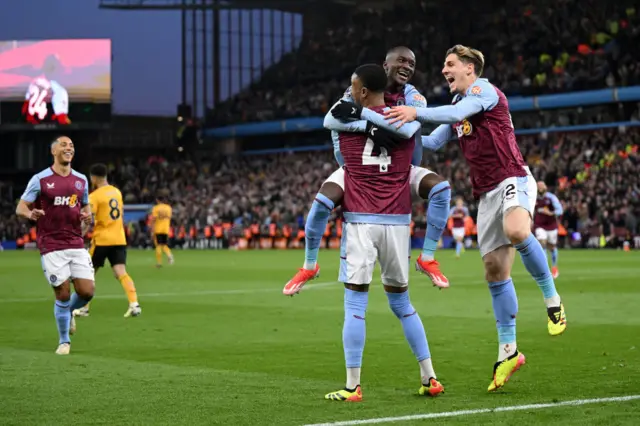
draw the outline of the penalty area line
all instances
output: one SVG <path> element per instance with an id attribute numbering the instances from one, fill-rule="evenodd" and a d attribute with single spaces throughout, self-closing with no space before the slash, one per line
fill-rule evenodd
<path id="1" fill-rule="evenodd" d="M 405 416 L 377 418 L 356 420 L 334 422 L 310 424 L 304 426 L 344 426 L 398 422 L 429 419 L 464 416 L 502 412 L 520 411 L 572 406 L 580 406 L 584 405 L 617 402 L 624 402 L 640 399 L 640 395 L 628 395 L 628 396 L 586 399 L 582 399 L 550 403 L 531 404 L 491 408 L 464 410 L 434 413 L 410 415 Z"/>

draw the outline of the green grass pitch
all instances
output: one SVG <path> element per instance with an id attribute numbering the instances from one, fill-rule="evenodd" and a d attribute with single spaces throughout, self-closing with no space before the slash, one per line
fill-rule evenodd
<path id="1" fill-rule="evenodd" d="M 127 267 L 137 286 L 143 313 L 139 318 L 123 319 L 127 304 L 122 288 L 107 269 L 99 270 L 91 316 L 79 319 L 70 357 L 55 356 L 57 337 L 53 315 L 53 299 L 36 252 L 0 252 L 0 311 L 0 425 L 83 424 L 130 425 L 294 425 L 399 416 L 640 394 L 640 254 L 617 251 L 561 251 L 558 288 L 567 309 L 568 329 L 564 335 L 553 338 L 546 333 L 546 313 L 540 292 L 517 258 L 513 275 L 519 297 L 518 344 L 528 361 L 503 390 L 491 395 L 486 391 L 497 354 L 497 339 L 491 305 L 478 252 L 470 251 L 457 261 L 451 251 L 440 251 L 439 260 L 453 287 L 437 291 L 423 276 L 411 271 L 411 298 L 425 325 L 436 371 L 447 392 L 436 399 L 418 398 L 419 376 L 417 364 L 403 336 L 399 321 L 391 314 L 378 277 L 374 278 L 369 303 L 362 383 L 365 401 L 357 405 L 322 400 L 325 393 L 343 387 L 345 376 L 342 351 L 343 289 L 337 280 L 338 252 L 320 251 L 321 277 L 294 299 L 283 296 L 280 289 L 302 263 L 302 251 L 175 251 L 176 265 L 156 270 L 152 251 L 131 251 Z M 640 400 L 589 405 L 470 415 L 429 420 L 430 424 L 576 424 L 639 424 Z"/>

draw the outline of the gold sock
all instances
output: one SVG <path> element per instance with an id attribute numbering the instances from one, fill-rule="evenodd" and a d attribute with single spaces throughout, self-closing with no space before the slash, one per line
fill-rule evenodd
<path id="1" fill-rule="evenodd" d="M 155 252 L 157 265 L 162 265 L 162 247 L 160 246 L 156 246 Z"/>
<path id="2" fill-rule="evenodd" d="M 128 298 L 130 304 L 137 303 L 137 294 L 135 286 L 133 281 L 128 274 L 125 274 L 121 276 L 120 275 L 119 280 Z"/>
<path id="3" fill-rule="evenodd" d="M 162 250 L 167 257 L 170 258 L 172 257 L 172 253 L 170 249 L 167 245 L 163 245 L 162 248 Z"/>

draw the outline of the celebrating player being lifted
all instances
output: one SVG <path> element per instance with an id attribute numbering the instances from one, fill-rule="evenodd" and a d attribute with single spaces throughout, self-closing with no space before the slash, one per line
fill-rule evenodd
<path id="1" fill-rule="evenodd" d="M 422 382 L 419 391 L 421 395 L 435 396 L 444 390 L 442 385 L 437 381 L 423 324 L 411 302 L 408 295 L 410 225 L 412 208 L 410 184 L 411 161 L 415 143 L 414 134 L 421 128 L 417 122 L 403 126 L 403 131 L 412 136 L 377 156 L 373 152 L 373 144 L 366 133 L 340 132 L 339 137 L 340 151 L 344 159 L 344 196 L 343 205 L 345 224 L 341 244 L 341 258 L 339 279 L 345 286 L 344 302 L 345 312 L 343 331 L 343 341 L 347 375 L 345 388 L 325 395 L 326 399 L 338 401 L 362 401 L 360 378 L 366 331 L 365 320 L 368 299 L 368 291 L 376 262 L 380 263 L 382 280 L 391 310 L 401 322 L 405 336 L 419 364 Z M 373 63 L 357 68 L 352 77 L 352 95 L 357 104 L 380 113 L 385 109 L 384 90 L 387 82 L 383 68 Z"/>
<path id="2" fill-rule="evenodd" d="M 427 217 L 428 226 L 422 252 L 416 262 L 416 269 L 430 278 L 433 284 L 441 288 L 449 287 L 449 281 L 441 271 L 438 263 L 434 257 L 438 242 L 447 223 L 451 196 L 451 191 L 449 183 L 431 170 L 420 167 L 423 150 L 418 143 L 412 156 L 411 181 L 412 201 L 428 200 Z M 317 263 L 318 252 L 332 209 L 341 202 L 344 192 L 344 171 L 341 166 L 324 182 L 311 206 L 305 226 L 305 260 L 303 268 L 286 284 L 282 292 L 286 295 L 297 294 L 305 283 L 318 276 L 320 268 Z M 397 128 L 388 124 L 383 116 L 373 113 L 368 117 L 354 117 L 348 104 L 352 99 L 351 88 L 348 87 L 342 100 L 337 103 L 325 117 L 324 127 L 331 130 L 336 160 L 340 166 L 344 165 L 337 132 L 355 132 L 368 133 L 372 152 L 378 152 L 389 149 L 388 134 L 377 129 L 386 129 L 401 135 Z M 416 60 L 414 53 L 408 48 L 400 46 L 392 49 L 388 52 L 383 66 L 387 76 L 387 84 L 384 98 L 387 106 L 403 105 L 407 104 L 422 107 L 426 106 L 426 100 L 412 85 L 408 84 L 415 70 Z M 404 137 L 414 136 L 405 134 Z"/>
<path id="3" fill-rule="evenodd" d="M 74 145 L 70 138 L 61 135 L 51 143 L 51 152 L 55 160 L 52 166 L 33 176 L 20 200 L 16 210 L 17 215 L 37 222 L 37 244 L 41 254 L 41 262 L 45 277 L 53 288 L 55 296 L 54 313 L 59 335 L 59 345 L 55 354 L 66 355 L 70 352 L 70 334 L 75 333 L 75 322 L 72 316 L 73 310 L 83 308 L 94 296 L 94 270 L 89 253 L 85 250 L 83 236 L 91 223 L 92 217 L 89 204 L 88 193 L 89 184 L 85 176 L 72 169 L 70 165 L 75 153 Z M 71 294 L 70 285 L 73 281 L 75 292 Z"/>
<path id="4" fill-rule="evenodd" d="M 479 249 L 484 262 L 486 278 L 492 297 L 500 344 L 498 360 L 494 366 L 494 378 L 489 387 L 491 391 L 503 386 L 509 378 L 525 361 L 525 356 L 517 351 L 515 326 L 518 308 L 517 299 L 511 276 L 514 253 L 513 246 L 520 253 L 523 263 L 542 291 L 548 314 L 548 332 L 552 335 L 561 334 L 566 328 L 566 317 L 543 248 L 530 231 L 536 200 L 536 183 L 524 161 L 517 144 L 506 96 L 486 79 L 479 78 L 484 66 L 484 55 L 479 51 L 459 44 L 448 50 L 442 72 L 454 96 L 453 105 L 433 108 L 395 107 L 388 114 L 391 123 L 401 124 L 417 120 L 421 122 L 444 123 L 422 140 L 425 147 L 432 150 L 440 149 L 446 142 L 458 138 L 464 156 L 469 166 L 474 196 L 479 199 L 477 224 Z"/>
<path id="5" fill-rule="evenodd" d="M 123 203 L 121 191 L 107 182 L 107 166 L 103 164 L 96 164 L 91 167 L 90 178 L 94 190 L 89 196 L 90 206 L 95 219 L 94 229 L 90 252 L 96 272 L 100 268 L 104 266 L 106 260 L 108 259 L 115 277 L 121 284 L 127 295 L 129 306 L 123 317 L 137 316 L 141 314 L 141 309 L 138 303 L 136 288 L 133 281 L 126 270 L 127 245 L 123 217 Z M 83 308 L 73 312 L 74 316 L 89 316 L 89 303 Z"/>

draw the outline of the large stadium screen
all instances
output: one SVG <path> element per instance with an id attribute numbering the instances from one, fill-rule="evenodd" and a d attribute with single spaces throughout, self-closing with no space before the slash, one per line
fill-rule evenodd
<path id="1" fill-rule="evenodd" d="M 107 39 L 76 39 L 78 40 L 0 41 L 0 128 L 7 130 L 71 128 L 105 128 L 111 120 L 111 41 Z"/>

